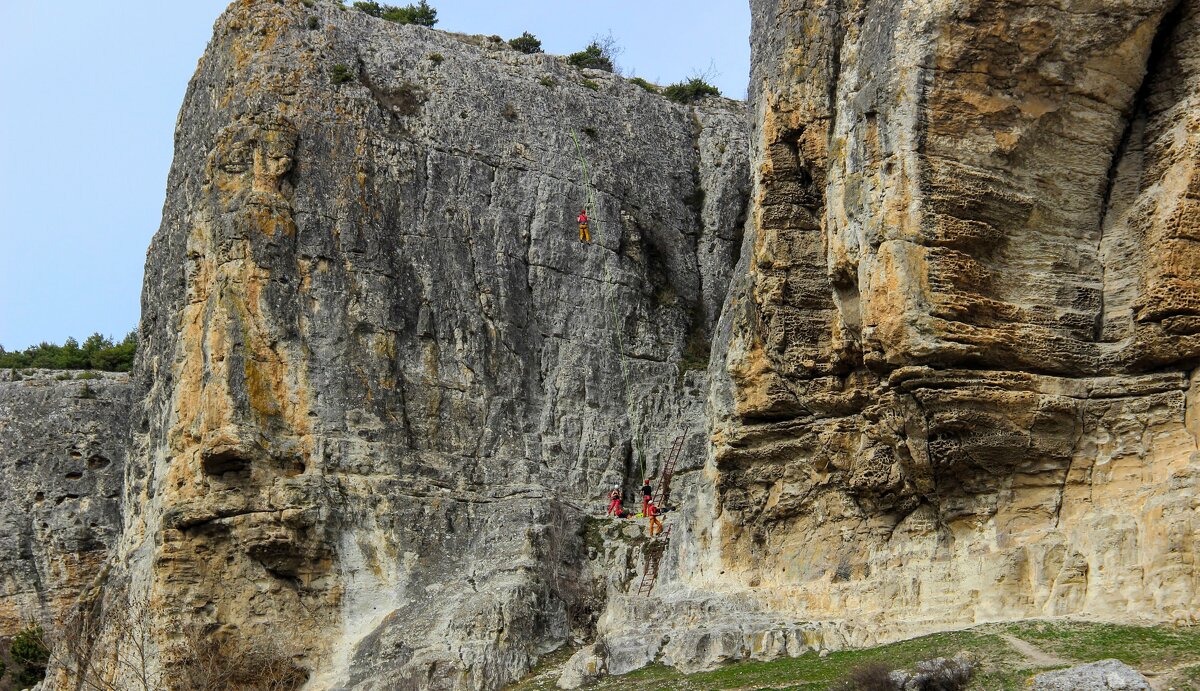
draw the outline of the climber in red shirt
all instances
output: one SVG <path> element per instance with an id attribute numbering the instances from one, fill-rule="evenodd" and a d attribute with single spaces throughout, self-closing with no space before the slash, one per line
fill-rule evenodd
<path id="1" fill-rule="evenodd" d="M 622 506 L 622 498 L 619 485 L 615 485 L 609 494 L 610 502 L 606 515 L 616 515 L 620 517 Z"/>
<path id="2" fill-rule="evenodd" d="M 578 217 L 579 227 L 580 242 L 590 242 L 590 235 L 588 227 L 588 219 L 586 209 L 582 209 Z"/>

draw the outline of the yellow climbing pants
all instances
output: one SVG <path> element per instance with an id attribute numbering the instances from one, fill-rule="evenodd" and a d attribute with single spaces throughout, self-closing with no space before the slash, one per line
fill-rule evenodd
<path id="1" fill-rule="evenodd" d="M 581 223 L 579 227 L 580 242 L 590 242 L 590 235 L 587 223 Z"/>

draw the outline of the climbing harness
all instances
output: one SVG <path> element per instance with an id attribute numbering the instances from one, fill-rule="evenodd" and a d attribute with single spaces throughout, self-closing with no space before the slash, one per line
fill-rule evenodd
<path id="1" fill-rule="evenodd" d="M 630 424 L 633 452 L 638 458 L 640 473 L 644 475 L 646 467 L 639 434 L 638 423 L 634 411 L 630 390 L 628 369 L 625 356 L 625 349 L 619 325 L 618 312 L 611 293 L 606 298 L 609 308 L 610 327 L 613 332 L 617 347 L 617 356 L 622 376 L 628 419 Z M 595 202 L 594 188 L 591 182 L 586 161 L 576 131 L 572 128 L 571 133 L 579 160 L 584 180 L 587 197 L 586 208 L 597 209 Z M 590 220 L 594 222 L 598 241 L 603 241 L 603 232 L 598 218 Z M 605 275 L 608 283 L 613 284 L 609 263 L 605 263 Z M 581 223 L 581 238 L 585 230 L 585 225 Z"/>

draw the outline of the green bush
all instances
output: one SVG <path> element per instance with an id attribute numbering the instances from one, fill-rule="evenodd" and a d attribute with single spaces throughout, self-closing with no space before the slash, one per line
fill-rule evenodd
<path id="1" fill-rule="evenodd" d="M 335 64 L 330 71 L 330 79 L 333 84 L 338 85 L 354 80 L 354 75 L 348 66 L 341 64 Z"/>
<path id="2" fill-rule="evenodd" d="M 567 59 L 569 64 L 580 69 L 589 68 L 613 72 L 615 68 L 610 51 L 606 51 L 598 42 L 594 41 L 583 50 L 569 55 Z"/>
<path id="3" fill-rule="evenodd" d="M 320 28 L 320 23 L 319 19 L 315 16 L 310 16 L 307 21 L 306 25 L 309 30 L 314 30 Z"/>
<path id="4" fill-rule="evenodd" d="M 599 90 L 599 84 L 593 80 L 587 79 L 583 79 L 580 83 L 583 87 L 593 90 Z"/>
<path id="5" fill-rule="evenodd" d="M 44 342 L 19 352 L 7 352 L 0 346 L 0 368 L 33 368 L 68 370 L 94 369 L 108 371 L 127 371 L 131 369 L 137 345 L 137 332 L 130 332 L 121 343 L 115 343 L 110 339 L 98 333 L 87 338 L 81 347 L 74 338 L 68 338 L 62 346 Z"/>
<path id="6" fill-rule="evenodd" d="M 535 54 L 543 52 L 541 41 L 532 34 L 528 32 L 523 32 L 521 36 L 508 41 L 509 45 L 514 49 L 525 54 Z"/>
<path id="7" fill-rule="evenodd" d="M 426 0 L 419 0 L 418 4 L 411 4 L 401 7 L 383 4 L 372 1 L 360 1 L 352 3 L 354 8 L 369 15 L 401 24 L 412 24 L 431 27 L 437 23 L 437 10 L 431 7 Z"/>
<path id="8" fill-rule="evenodd" d="M 639 77 L 633 77 L 628 81 L 652 93 L 659 93 L 659 87 Z"/>
<path id="9" fill-rule="evenodd" d="M 45 643 L 45 635 L 40 625 L 31 624 L 12 638 L 9 650 L 11 660 L 20 669 L 14 675 L 20 687 L 32 686 L 44 678 L 50 654 L 49 650 Z"/>
<path id="10" fill-rule="evenodd" d="M 444 57 L 441 53 L 435 52 L 430 54 L 426 57 L 435 65 L 440 65 L 444 61 Z"/>
<path id="11" fill-rule="evenodd" d="M 718 88 L 708 83 L 703 79 L 696 76 L 686 81 L 669 85 L 662 90 L 662 94 L 670 100 L 685 104 L 693 104 L 709 96 L 719 96 L 720 92 Z"/>
<path id="12" fill-rule="evenodd" d="M 543 86 L 549 88 L 556 86 L 557 82 L 552 78 L 548 76 L 544 76 L 539 79 L 539 83 Z"/>

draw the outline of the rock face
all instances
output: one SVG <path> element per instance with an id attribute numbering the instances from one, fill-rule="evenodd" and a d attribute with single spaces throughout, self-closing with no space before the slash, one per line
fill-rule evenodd
<path id="1" fill-rule="evenodd" d="M 746 243 L 715 346 L 711 481 L 695 512 L 695 542 L 679 550 L 683 587 L 728 593 L 779 615 L 844 622 L 853 642 L 912 634 L 957 623 L 1071 613 L 1161 619 L 1196 607 L 1200 572 L 1195 568 L 1198 478 L 1195 368 L 1200 329 L 1200 171 L 1200 3 L 1147 0 L 1067 3 L 753 0 L 753 193 Z"/>
<path id="2" fill-rule="evenodd" d="M 696 451 L 701 447 L 708 344 L 740 247 L 749 182 L 745 104 L 719 99 L 682 107 L 609 73 L 575 70 L 556 57 L 518 54 L 502 43 L 385 22 L 332 3 L 236 1 L 219 21 L 181 111 L 164 218 L 148 255 L 137 379 L 143 391 L 127 488 L 127 527 L 113 580 L 154 611 L 165 670 L 173 674 L 170 617 L 231 643 L 273 639 L 281 654 L 312 673 L 311 688 L 494 688 L 522 674 L 540 653 L 591 632 L 599 599 L 583 553 L 582 518 L 600 509 L 607 486 L 640 483 L 640 467 L 691 425 Z M 588 198 L 580 154 L 594 189 L 592 244 L 578 242 L 574 218 Z"/>
<path id="3" fill-rule="evenodd" d="M 90 373 L 96 379 L 75 379 L 79 374 L 28 370 L 24 373 L 0 370 L 0 524 L 0 637 L 9 637 L 33 621 L 48 629 L 97 577 L 120 530 L 120 500 L 127 442 L 126 434 L 131 388 L 126 374 Z"/>
<path id="4" fill-rule="evenodd" d="M 608 73 L 570 69 L 559 57 L 517 54 L 500 42 L 393 24 L 325 1 L 237 0 L 219 20 L 180 114 L 164 219 L 148 255 L 121 534 L 105 602 L 146 604 L 166 687 L 189 673 L 180 639 L 190 632 L 236 647 L 262 643 L 310 676 L 309 688 L 499 688 L 566 641 L 586 643 L 563 684 L 660 661 L 691 671 L 731 660 L 818 652 L 970 623 L 1046 615 L 1195 620 L 1197 596 L 1197 358 L 1200 352 L 1200 8 L 1199 0 L 753 0 L 751 108 L 721 98 L 681 107 Z M 637 523 L 592 521 L 613 482 L 632 492 L 678 434 L 685 437 L 668 540 L 646 541 Z M 0 617 L 25 616 L 49 590 L 24 551 Z M 59 459 L 44 453 L 46 491 L 25 480 L 8 504 L 59 495 Z M 0 460 L 27 457 L 41 418 L 28 418 Z M 651 597 L 637 596 L 640 573 L 653 558 L 662 566 Z M 577 241 L 573 218 L 585 204 L 594 218 L 591 244 Z M 0 385 L 2 397 L 33 390 L 21 382 Z"/>

